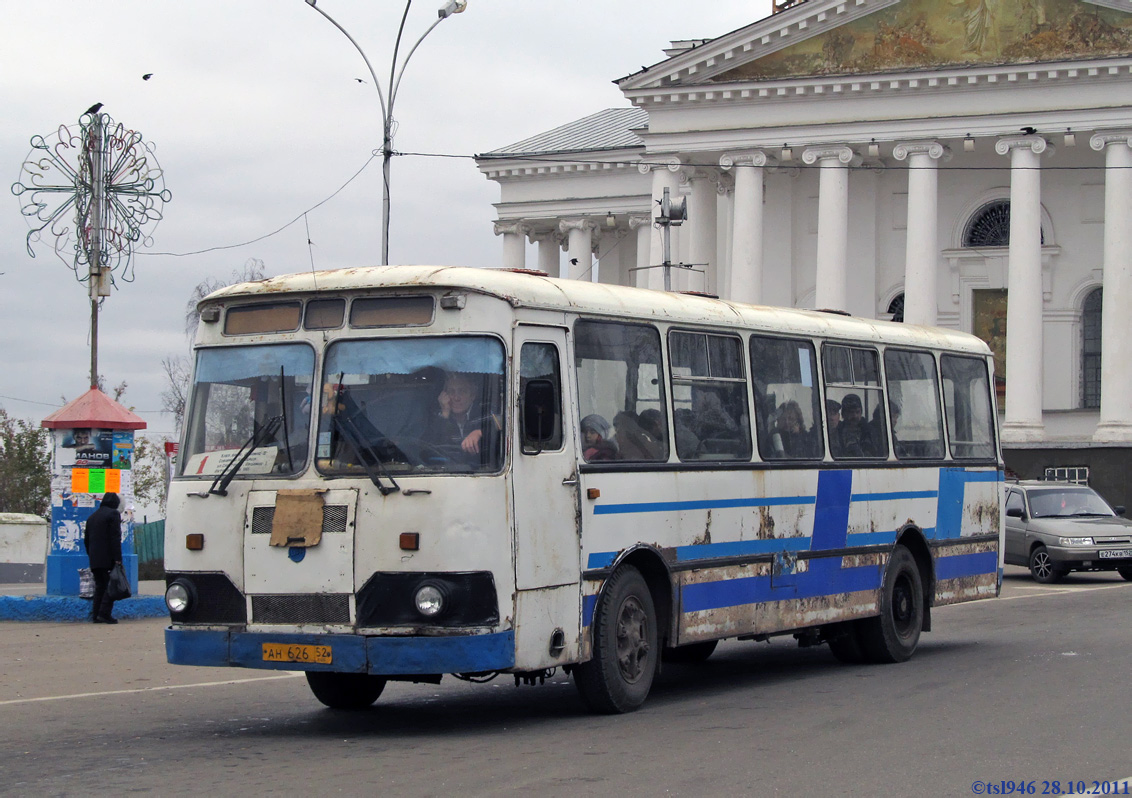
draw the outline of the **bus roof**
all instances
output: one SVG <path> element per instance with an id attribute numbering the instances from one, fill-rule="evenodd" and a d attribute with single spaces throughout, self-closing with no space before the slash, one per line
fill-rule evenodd
<path id="1" fill-rule="evenodd" d="M 376 266 L 291 274 L 227 286 L 207 296 L 200 305 L 229 299 L 298 294 L 416 288 L 460 290 L 495 296 L 518 308 L 532 308 L 680 323 L 738 327 L 774 333 L 859 339 L 907 346 L 952 349 L 989 356 L 990 350 L 981 339 L 954 330 L 859 318 L 828 312 L 743 304 L 702 296 L 556 278 L 504 269 L 439 266 Z"/>

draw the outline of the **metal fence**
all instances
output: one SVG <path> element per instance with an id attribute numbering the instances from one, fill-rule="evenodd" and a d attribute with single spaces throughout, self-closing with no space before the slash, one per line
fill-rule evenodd
<path id="1" fill-rule="evenodd" d="M 135 524 L 134 530 L 135 546 L 135 551 L 138 557 L 139 566 L 151 563 L 158 564 L 163 564 L 164 548 L 165 520 L 142 524 Z"/>

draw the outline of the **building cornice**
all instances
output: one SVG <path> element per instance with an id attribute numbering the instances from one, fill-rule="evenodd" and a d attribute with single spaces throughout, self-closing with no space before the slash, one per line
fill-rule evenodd
<path id="1" fill-rule="evenodd" d="M 651 111 L 667 108 L 748 104 L 754 101 L 805 101 L 816 97 L 851 98 L 889 94 L 904 96 L 930 95 L 942 92 L 963 92 L 1025 87 L 1044 87 L 1083 84 L 1094 86 L 1101 80 L 1117 81 L 1132 78 L 1132 57 L 1120 56 L 1088 60 L 985 66 L 968 66 L 900 71 L 870 74 L 827 75 L 727 83 L 632 89 L 625 89 L 624 94 L 635 106 Z"/>
<path id="2" fill-rule="evenodd" d="M 645 146 L 617 150 L 613 155 L 607 152 L 598 153 L 583 151 L 572 153 L 555 153 L 544 156 L 518 155 L 513 157 L 503 156 L 493 156 L 489 158 L 477 157 L 477 166 L 488 179 L 502 181 L 536 177 L 540 179 L 559 177 L 572 177 L 581 174 L 635 172 L 645 152 Z"/>

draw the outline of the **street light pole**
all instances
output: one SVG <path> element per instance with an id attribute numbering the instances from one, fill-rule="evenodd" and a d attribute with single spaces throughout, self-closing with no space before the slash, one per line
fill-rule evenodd
<path id="1" fill-rule="evenodd" d="M 382 265 L 389 264 L 390 189 L 390 165 L 393 152 L 393 137 L 395 126 L 393 111 L 400 83 L 409 60 L 426 37 L 444 20 L 454 14 L 464 12 L 468 0 L 448 0 L 438 10 L 438 17 L 419 38 L 399 65 L 397 61 L 401 40 L 412 0 L 407 0 L 395 42 L 390 67 L 388 104 L 370 61 L 358 43 L 340 24 L 316 4 L 317 0 L 304 0 L 345 35 L 361 56 L 366 65 L 378 93 L 382 116 L 383 138 L 382 142 L 383 176 L 382 215 Z"/>

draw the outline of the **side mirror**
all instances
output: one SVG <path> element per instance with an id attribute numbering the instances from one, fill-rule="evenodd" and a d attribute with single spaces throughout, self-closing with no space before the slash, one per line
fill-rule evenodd
<path id="1" fill-rule="evenodd" d="M 1126 507 L 1122 505 L 1118 505 L 1113 508 L 1116 515 L 1121 516 L 1125 515 L 1126 511 Z"/>
<path id="2" fill-rule="evenodd" d="M 1006 516 L 1020 519 L 1024 517 L 1024 510 L 1020 507 L 1015 507 L 1006 509 Z"/>
<path id="3" fill-rule="evenodd" d="M 523 392 L 522 413 L 523 449 L 524 453 L 536 454 L 540 452 L 544 445 L 555 438 L 558 403 L 554 383 L 547 379 L 532 379 L 527 383 Z M 536 445 L 532 451 L 526 447 L 530 444 Z"/>

